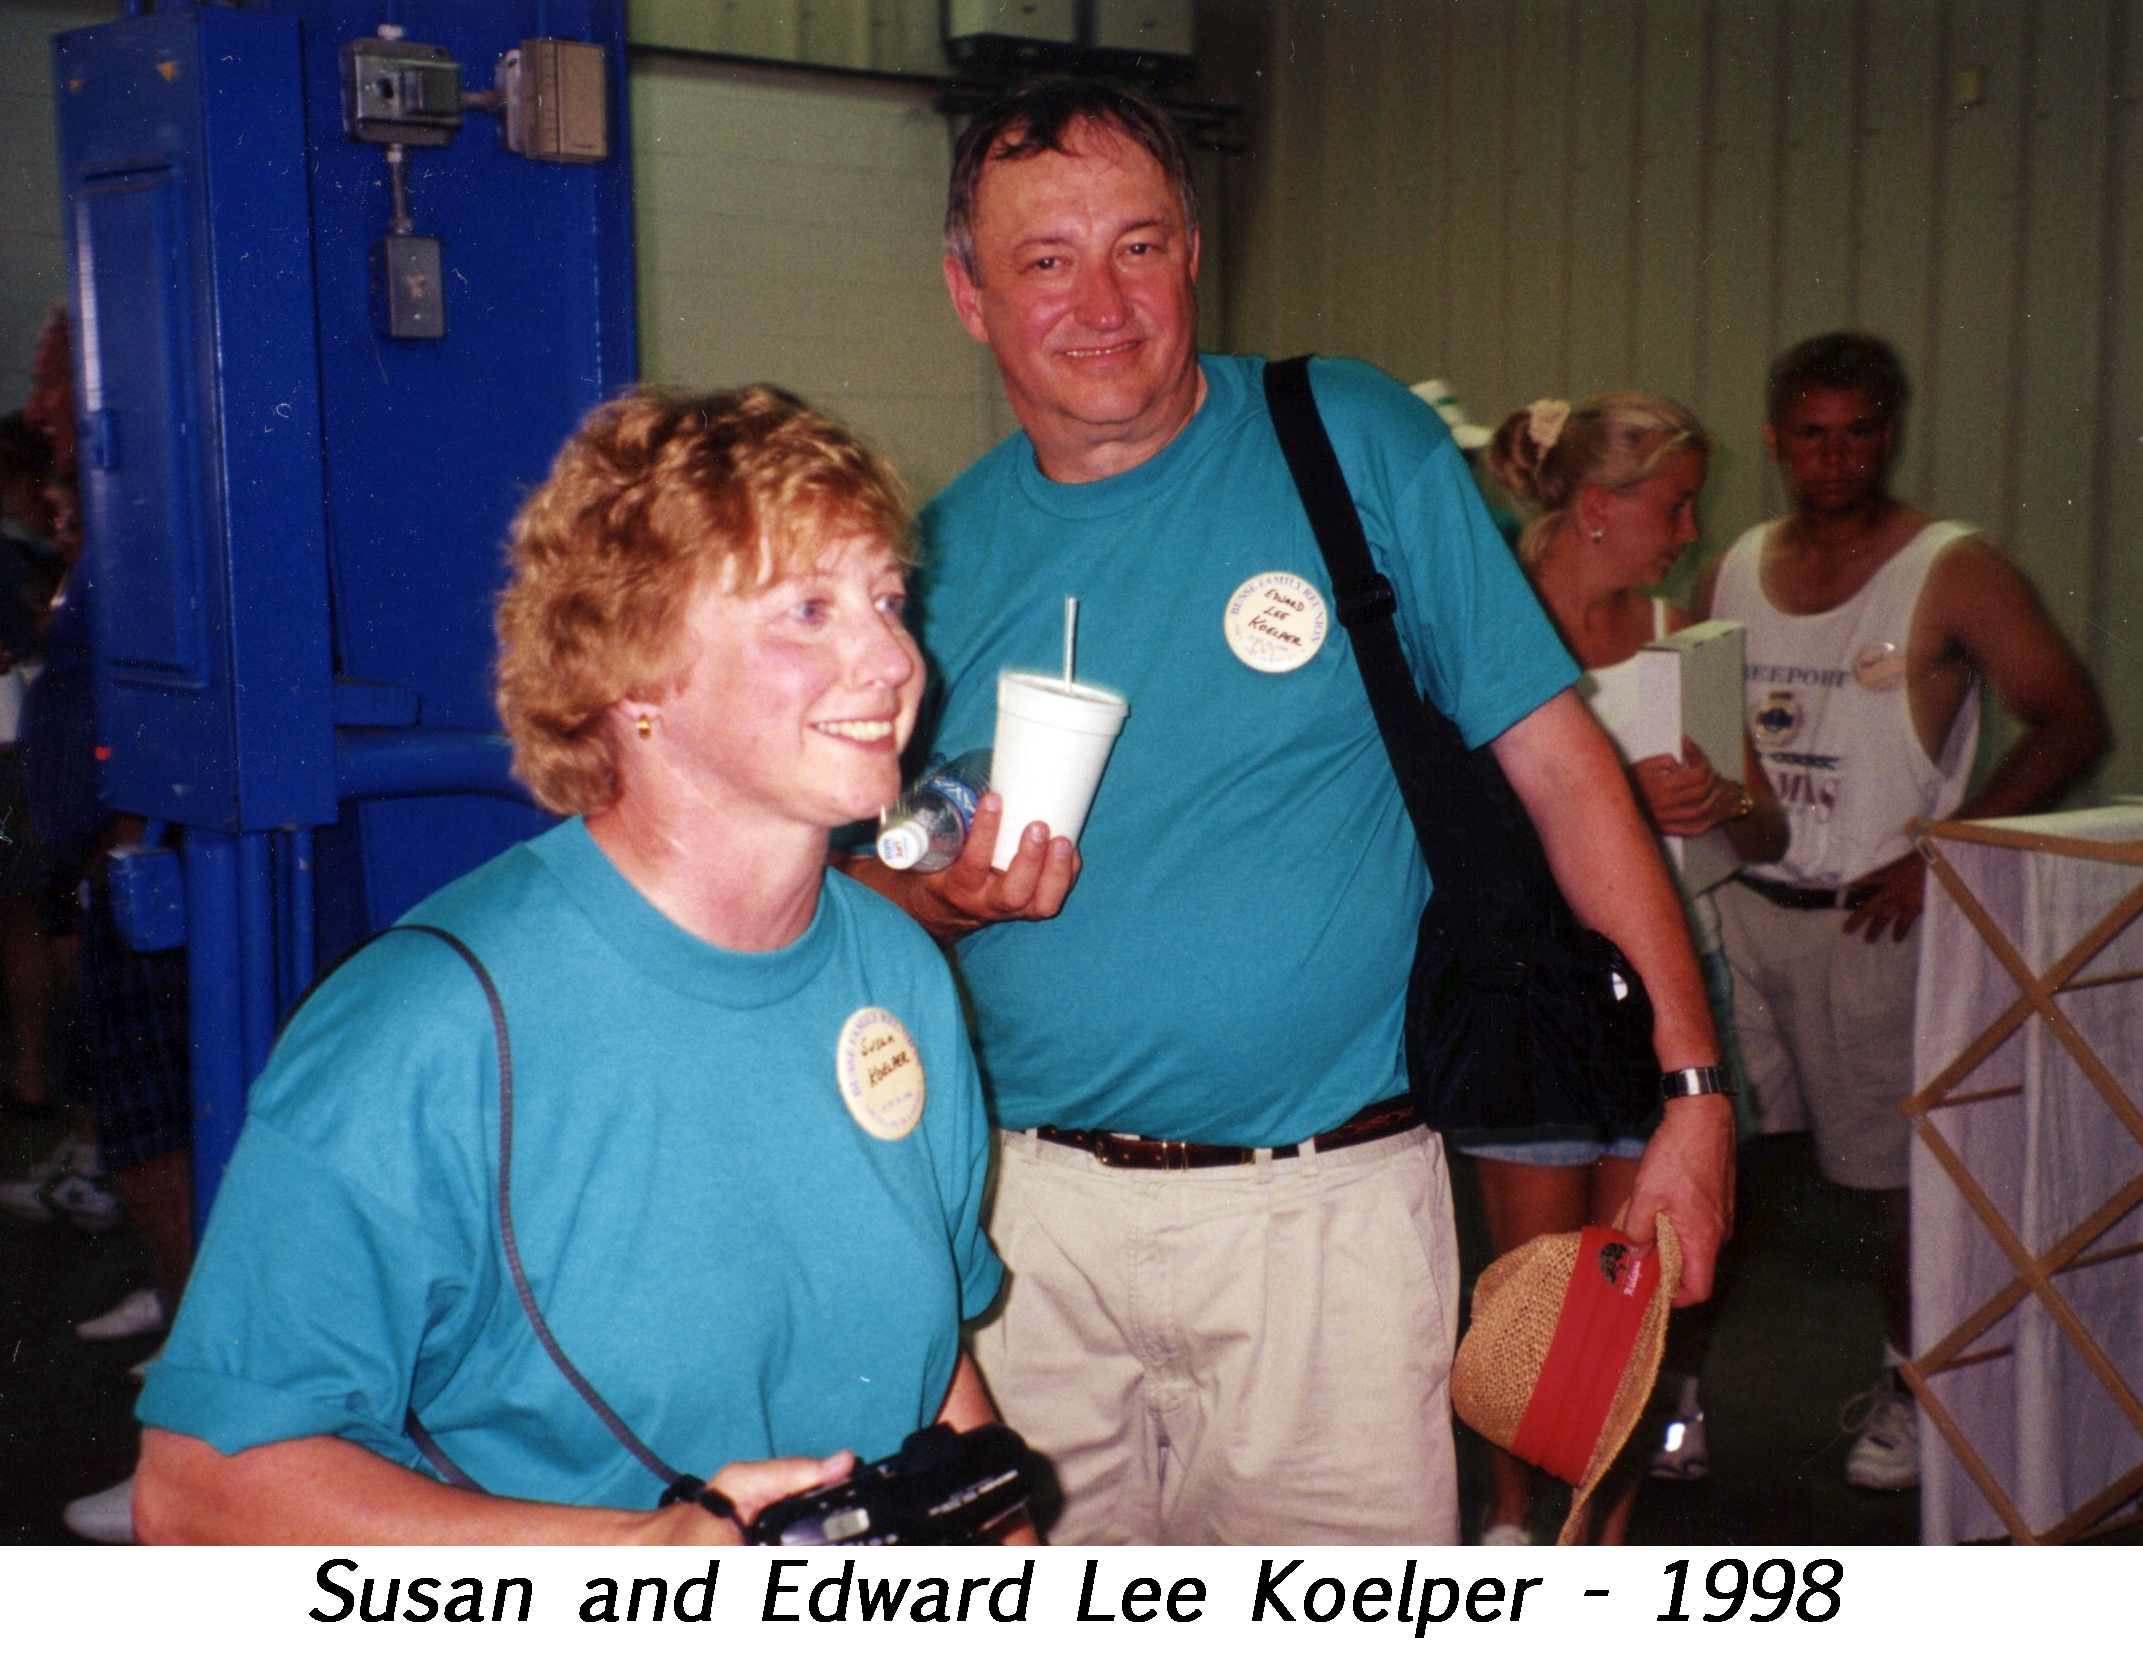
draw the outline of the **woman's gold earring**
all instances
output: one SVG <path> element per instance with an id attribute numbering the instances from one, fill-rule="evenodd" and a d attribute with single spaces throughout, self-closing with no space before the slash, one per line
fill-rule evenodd
<path id="1" fill-rule="evenodd" d="M 640 738 L 645 740 L 651 737 L 652 731 L 652 717 L 644 714 L 637 719 L 636 727 Z"/>

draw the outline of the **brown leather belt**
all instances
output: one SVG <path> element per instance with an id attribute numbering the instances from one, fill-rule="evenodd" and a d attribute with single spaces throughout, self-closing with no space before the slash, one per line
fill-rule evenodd
<path id="1" fill-rule="evenodd" d="M 1736 875 L 1737 881 L 1774 905 L 1795 910 L 1859 909 L 1878 892 L 1875 885 L 1865 885 L 1841 888 L 1810 888 L 1788 885 L 1742 872 Z"/>
<path id="2" fill-rule="evenodd" d="M 1046 1126 L 1034 1129 L 1036 1136 L 1044 1141 L 1084 1151 L 1109 1168 L 1150 1171 L 1184 1171 L 1246 1165 L 1268 1152 L 1252 1147 L 1224 1146 Z M 1325 1153 L 1375 1141 L 1425 1125 L 1424 1118 L 1408 1097 L 1394 1097 L 1368 1106 L 1338 1127 L 1298 1145 L 1273 1147 L 1268 1151 L 1272 1160 L 1285 1160 L 1307 1151 Z"/>

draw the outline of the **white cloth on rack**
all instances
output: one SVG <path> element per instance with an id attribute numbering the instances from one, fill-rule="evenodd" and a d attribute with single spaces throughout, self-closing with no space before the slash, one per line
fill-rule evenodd
<path id="1" fill-rule="evenodd" d="M 1951 1099 L 2015 1087 L 2017 1093 L 1936 1109 L 1929 1117 L 2031 1252 L 2042 1255 L 2143 1169 L 2143 1149 L 2050 1028 L 2034 1015 L 1947 1094 Z M 2042 1533 L 2143 1459 L 2143 1439 L 2041 1302 L 2029 1295 L 1964 1354 L 1996 1353 L 1933 1378 L 1936 1394 L 2032 1531 Z M 2143 867 L 1943 839 L 1939 849 L 2035 974 L 2043 974 L 2143 880 Z M 2015 1278 L 2015 1269 L 1934 1155 L 1915 1138 L 1911 1174 L 1915 1356 L 1921 1356 Z M 1982 1034 L 2022 993 L 1949 893 L 1931 879 L 1923 918 L 1914 1079 L 1922 1088 Z M 2143 1398 L 2143 1254 L 2127 1254 L 2059 1274 L 2053 1282 L 2135 1394 Z M 2130 1098 L 2143 1097 L 2143 983 L 2128 980 L 2058 995 L 2055 1003 Z M 1922 1416 L 1922 1540 L 1941 1544 L 2002 1535 L 2008 1530 L 1941 1436 Z M 2143 805 L 2127 805 L 1993 823 L 2016 830 L 2108 843 L 2143 841 Z M 2082 981 L 2143 969 L 2143 921 L 2137 921 L 2077 974 Z M 2143 1207 L 2118 1220 L 2087 1253 L 2143 1243 Z"/>

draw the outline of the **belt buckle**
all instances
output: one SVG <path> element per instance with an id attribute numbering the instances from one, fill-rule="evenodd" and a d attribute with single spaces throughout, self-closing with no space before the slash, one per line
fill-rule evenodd
<path id="1" fill-rule="evenodd" d="M 1110 1134 L 1104 1136 L 1117 1157 L 1117 1164 L 1127 1168 L 1169 1172 L 1191 1172 L 1188 1141 L 1148 1138 L 1131 1135 Z"/>
<path id="2" fill-rule="evenodd" d="M 1191 1146 L 1188 1141 L 1146 1138 L 1133 1135 L 1099 1134 L 1096 1154 L 1105 1165 L 1120 1169 L 1168 1172 L 1188 1172 L 1194 1170 L 1189 1153 Z"/>

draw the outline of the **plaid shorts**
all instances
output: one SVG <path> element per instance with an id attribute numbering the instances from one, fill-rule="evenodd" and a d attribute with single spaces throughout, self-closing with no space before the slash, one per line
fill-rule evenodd
<path id="1" fill-rule="evenodd" d="M 79 929 L 80 978 L 77 1005 L 81 1089 L 92 1107 L 100 1156 L 107 1170 L 122 1169 L 190 1148 L 192 1118 L 188 997 L 184 948 L 144 954 L 128 948 L 118 934 L 108 891 L 91 889 L 82 911 Z"/>

